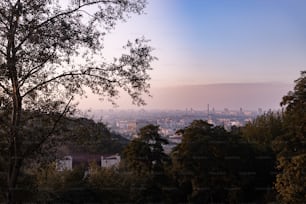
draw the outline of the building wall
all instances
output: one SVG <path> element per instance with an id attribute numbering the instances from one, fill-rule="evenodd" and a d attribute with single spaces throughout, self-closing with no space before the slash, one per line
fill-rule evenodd
<path id="1" fill-rule="evenodd" d="M 56 165 L 56 169 L 57 171 L 72 170 L 72 156 L 65 156 L 63 159 L 59 160 L 57 160 Z"/>
<path id="2" fill-rule="evenodd" d="M 114 156 L 109 156 L 107 157 L 101 156 L 101 167 L 107 168 L 114 167 L 118 167 L 121 160 L 120 156 L 118 155 L 112 155 Z"/>

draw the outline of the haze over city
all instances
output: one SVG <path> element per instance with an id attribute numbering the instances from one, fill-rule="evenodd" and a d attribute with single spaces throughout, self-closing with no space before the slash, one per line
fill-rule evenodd
<path id="1" fill-rule="evenodd" d="M 79 105 L 83 109 L 108 109 L 112 108 L 125 109 L 168 109 L 172 110 L 177 109 L 183 110 L 187 108 L 192 108 L 198 110 L 206 110 L 207 104 L 211 104 L 209 105 L 217 110 L 223 110 L 224 108 L 228 108 L 232 110 L 238 110 L 242 108 L 246 110 L 257 110 L 260 108 L 265 111 L 270 110 L 275 110 L 280 109 L 280 103 L 282 96 L 286 94 L 292 88 L 292 84 L 278 83 L 229 83 L 225 84 L 196 85 L 182 86 L 177 86 L 157 88 L 153 87 L 151 90 L 152 97 L 145 97 L 147 105 L 143 107 L 138 107 L 133 105 L 127 94 L 122 93 L 120 98 L 116 100 L 117 106 L 114 107 L 112 104 L 106 101 L 101 103 L 97 98 L 91 96 L 86 99 L 83 98 Z"/>
<path id="2" fill-rule="evenodd" d="M 152 41 L 150 43 L 155 49 L 154 54 L 158 59 L 153 64 L 154 70 L 150 72 L 151 78 L 151 92 L 152 98 L 145 99 L 148 105 L 142 108 L 157 108 L 161 109 L 190 107 L 197 108 L 203 108 L 209 103 L 217 108 L 229 107 L 235 109 L 243 108 L 254 109 L 261 107 L 265 109 L 277 109 L 282 97 L 293 88 L 293 81 L 298 77 L 301 70 L 305 69 L 306 62 L 305 57 L 306 15 L 303 9 L 306 5 L 305 1 L 266 0 L 248 1 L 239 0 L 235 1 L 219 0 L 221 1 L 154 0 L 149 2 L 145 10 L 146 14 L 141 16 L 133 15 L 127 22 L 121 23 L 106 37 L 105 46 L 105 57 L 110 59 L 114 56 L 119 56 L 122 51 L 122 47 L 127 41 L 143 36 Z M 109 102 L 100 103 L 97 98 L 89 94 L 89 98 L 80 102 L 80 107 L 84 109 L 91 108 L 96 109 L 113 107 Z M 120 98 L 117 102 L 120 108 L 138 108 L 131 105 L 131 100 L 122 93 Z"/>

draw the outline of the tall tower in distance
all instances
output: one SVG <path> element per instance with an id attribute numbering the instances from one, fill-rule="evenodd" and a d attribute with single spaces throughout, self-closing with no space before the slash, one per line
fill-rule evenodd
<path id="1" fill-rule="evenodd" d="M 210 111 L 210 106 L 211 105 L 207 104 L 207 122 L 210 124 L 214 124 L 214 123 L 211 116 Z"/>

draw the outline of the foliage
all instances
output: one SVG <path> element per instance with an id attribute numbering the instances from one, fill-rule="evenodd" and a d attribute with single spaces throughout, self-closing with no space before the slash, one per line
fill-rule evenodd
<path id="1" fill-rule="evenodd" d="M 159 134 L 159 127 L 154 125 L 148 125 L 140 129 L 139 134 L 139 138 L 132 140 L 127 146 L 124 150 L 123 155 L 123 167 L 129 172 L 131 172 L 132 176 L 142 183 L 141 191 L 137 191 L 138 195 L 133 200 L 138 203 L 159 202 L 166 201 L 168 194 L 162 189 L 167 186 L 169 179 L 166 172 L 166 168 L 170 161 L 170 157 L 164 153 L 163 145 L 168 144 L 168 141 Z"/>
<path id="2" fill-rule="evenodd" d="M 166 142 L 158 133 L 158 126 L 150 125 L 142 128 L 138 138 L 131 141 L 124 150 L 123 163 L 117 168 L 101 168 L 95 163 L 91 163 L 88 170 L 89 174 L 85 176 L 86 168 L 81 166 L 69 171 L 60 172 L 56 171 L 54 163 L 38 168 L 29 168 L 28 174 L 32 179 L 33 187 L 26 192 L 33 197 L 25 198 L 30 202 L 55 202 L 78 203 L 90 202 L 97 203 L 209 203 L 217 202 L 236 203 L 265 203 L 274 201 L 274 193 L 272 187 L 274 179 L 274 153 L 253 143 L 249 143 L 240 136 L 239 131 L 227 132 L 223 127 L 213 126 L 204 121 L 194 121 L 186 128 L 177 132 L 182 135 L 183 141 L 172 151 L 171 158 L 163 153 L 162 143 Z M 300 184 L 299 177 L 304 174 L 299 167 L 302 163 L 293 163 L 291 168 L 298 167 L 293 172 L 296 186 Z M 86 124 L 91 128 L 92 121 L 80 118 L 82 126 Z M 95 133 L 87 136 L 95 138 Z M 297 188 L 291 183 L 291 189 Z M 98 129 L 105 126 L 97 126 Z M 33 181 L 33 176 L 37 179 Z"/>
<path id="3" fill-rule="evenodd" d="M 142 177 L 130 174 L 122 169 L 105 168 L 101 168 L 94 163 L 91 163 L 89 170 L 89 176 L 84 177 L 84 168 L 77 168 L 71 171 L 57 172 L 54 165 L 51 165 L 46 168 L 41 169 L 40 171 L 36 173 L 37 177 L 37 196 L 31 201 L 50 202 L 84 203 L 94 202 L 97 203 L 119 203 L 123 202 L 127 203 L 147 203 L 157 201 L 155 198 L 161 198 L 160 190 L 153 181 L 151 177 Z M 157 200 L 161 203 L 161 199 Z"/>
<path id="4" fill-rule="evenodd" d="M 91 165 L 90 170 L 90 174 L 87 182 L 97 199 L 101 203 L 118 203 L 123 201 L 126 202 L 131 202 L 132 194 L 136 195 L 135 192 L 132 192 L 132 185 L 137 185 L 137 178 L 131 181 L 129 176 L 123 172 L 115 169 L 111 169 L 101 168 L 95 165 Z"/>
<path id="5" fill-rule="evenodd" d="M 278 136 L 282 135 L 284 132 L 283 121 L 282 114 L 279 112 L 275 112 L 269 111 L 265 113 L 264 114 L 257 117 L 253 120 L 247 123 L 242 129 L 242 136 L 248 140 L 249 142 L 258 144 L 267 148 L 272 148 L 272 143 L 274 139 Z"/>
<path id="6" fill-rule="evenodd" d="M 196 203 L 222 202 L 227 201 L 228 203 L 251 202 L 262 202 L 264 194 L 272 190 L 272 180 L 270 172 L 273 170 L 273 154 L 258 149 L 241 138 L 228 132 L 222 127 L 218 126 L 214 127 L 206 122 L 201 120 L 197 120 L 192 122 L 189 126 L 177 132 L 182 135 L 182 143 L 177 146 L 172 153 L 173 163 L 173 174 L 178 184 L 185 194 L 186 198 L 189 202 Z"/>
<path id="7" fill-rule="evenodd" d="M 148 145 L 144 142 L 139 139 L 134 139 L 128 144 L 123 153 L 124 161 L 123 161 L 127 169 L 131 169 L 134 173 L 141 175 L 149 174 L 150 173 L 152 164 L 149 158 L 151 151 Z"/>
<path id="8" fill-rule="evenodd" d="M 31 202 L 35 198 L 37 191 L 37 184 L 35 180 L 35 175 L 29 173 L 25 171 L 24 171 L 19 175 L 19 179 L 15 189 L 14 188 L 14 192 L 16 196 L 16 202 L 22 203 L 27 202 Z M 0 190 L 1 188 L 0 195 L 0 203 L 5 203 L 6 199 L 6 194 L 5 194 L 7 186 L 6 179 L 5 171 L 2 171 L 1 166 L 4 167 L 8 164 L 5 163 L 0 163 Z"/>
<path id="9" fill-rule="evenodd" d="M 305 201 L 306 195 L 305 179 L 306 165 L 305 161 L 306 147 L 306 75 L 306 71 L 302 71 L 300 77 L 295 82 L 294 90 L 289 92 L 288 94 L 283 97 L 281 104 L 285 110 L 284 113 L 284 121 L 285 133 L 275 139 L 273 145 L 274 149 L 277 153 L 277 158 L 278 162 L 277 166 L 279 170 L 276 181 L 275 187 L 279 194 L 279 199 L 285 203 L 301 203 Z"/>
<path id="10" fill-rule="evenodd" d="M 75 192 L 68 189 L 72 188 L 88 188 L 81 182 L 77 182 L 77 180 L 83 181 L 82 180 L 84 173 L 82 168 L 75 169 L 71 172 L 56 172 L 53 165 L 49 164 L 57 158 L 74 152 L 104 154 L 111 154 L 120 152 L 123 148 L 125 146 L 126 140 L 121 137 L 110 132 L 106 126 L 102 123 L 96 123 L 92 120 L 81 118 L 69 118 L 65 117 L 61 121 L 60 125 L 57 127 L 61 127 L 59 131 L 56 131 L 57 136 L 53 141 L 52 145 L 46 146 L 49 143 L 46 143 L 40 153 L 40 157 L 25 159 L 26 163 L 23 168 L 23 170 L 17 185 L 18 190 L 14 192 L 18 198 L 18 201 L 32 201 L 32 199 L 41 200 L 53 200 L 57 198 L 67 197 L 70 193 Z M 3 203 L 5 199 L 5 189 L 7 188 L 5 180 L 5 174 L 8 163 L 4 160 L 6 155 L 0 157 L 0 180 L 3 182 L 0 182 L 1 192 L 2 192 L 0 199 Z M 36 124 L 35 128 L 29 127 L 28 131 L 35 136 L 45 133 L 48 129 L 48 121 L 43 122 L 40 125 Z M 37 173 L 33 169 L 41 169 Z M 35 177 L 40 178 L 35 182 Z M 36 133 L 37 129 L 41 132 Z M 77 196 L 81 195 L 79 191 Z M 45 118 L 49 119 L 52 117 L 47 117 Z M 82 195 L 84 197 L 84 191 Z"/>
<path id="11" fill-rule="evenodd" d="M 27 158 L 37 158 L 41 150 L 47 148 L 44 144 L 52 144 L 52 140 L 56 135 L 56 129 L 61 118 L 75 108 L 72 104 L 75 95 L 84 95 L 86 88 L 99 95 L 101 99 L 106 98 L 114 102 L 113 98 L 117 97 L 121 88 L 131 96 L 133 103 L 140 105 L 145 103 L 141 96 L 145 93 L 149 93 L 149 79 L 148 70 L 151 70 L 151 63 L 155 58 L 151 55 L 152 49 L 144 38 L 137 39 L 133 42 L 128 42 L 124 48 L 128 51 L 115 59 L 111 62 L 107 62 L 103 56 L 103 39 L 107 32 L 114 28 L 117 22 L 124 20 L 132 13 L 141 14 L 146 4 L 146 0 L 120 0 L 106 1 L 102 0 L 70 1 L 44 0 L 5 0 L 0 2 L 0 110 L 6 110 L 7 121 L 3 132 L 1 129 L 1 141 L 5 141 L 2 149 L 8 163 L 7 174 L 7 199 L 9 203 L 14 202 L 13 190 L 16 186 L 20 172 Z M 46 131 L 42 131 L 34 125 L 40 121 L 48 126 Z M 29 139 L 29 132 L 36 131 L 33 138 Z M 49 120 L 47 116 L 53 116 Z"/>
<path id="12" fill-rule="evenodd" d="M 42 165 L 46 164 L 55 159 L 56 146 L 62 143 L 66 139 L 64 134 L 61 134 L 64 123 L 57 124 L 58 129 L 54 129 L 54 126 L 57 122 L 59 115 L 55 114 L 53 116 L 49 116 L 35 112 L 24 112 L 22 121 L 20 119 L 20 127 L 23 131 L 19 133 L 19 136 L 23 138 L 24 141 L 22 145 L 24 147 L 17 152 L 22 156 L 22 167 L 18 173 L 19 180 L 16 180 L 14 193 L 18 199 L 25 199 L 25 197 L 20 195 L 20 189 L 25 192 L 33 183 L 31 180 L 25 181 L 25 179 L 29 179 L 33 176 L 27 172 L 29 168 L 35 168 L 38 164 Z M 0 178 L 0 188 L 2 194 L 6 195 L 9 184 L 7 182 L 7 178 L 10 167 L 10 156 L 8 153 L 10 145 L 10 141 L 7 137 L 10 131 L 9 124 L 10 120 L 10 116 L 7 111 L 2 111 L 0 114 L 1 121 L 0 126 L 0 138 L 1 143 L 0 154 L 0 161 L 1 165 L 0 169 L 1 173 Z M 57 137 L 52 137 L 51 132 L 57 135 Z M 45 142 L 46 136 L 50 137 L 47 142 Z M 34 157 L 33 151 L 37 152 Z M 26 194 L 31 194 L 31 192 L 27 192 Z"/>
<path id="13" fill-rule="evenodd" d="M 37 193 L 33 201 L 40 202 L 56 202 L 77 203 L 94 202 L 95 197 L 92 196 L 92 193 L 85 180 L 84 179 L 84 168 L 80 167 L 76 168 L 71 171 L 57 172 L 54 164 L 51 164 L 45 167 L 47 168 L 39 169 L 35 173 L 37 180 Z"/>
<path id="14" fill-rule="evenodd" d="M 289 159 L 284 157 L 278 157 L 278 168 L 283 171 L 277 175 L 276 180 L 275 187 L 279 194 L 279 196 L 283 203 L 301 203 L 305 202 L 306 196 L 305 181 L 306 183 L 306 154 L 299 154 L 301 155 L 294 156 Z"/>
<path id="15" fill-rule="evenodd" d="M 170 161 L 169 156 L 165 154 L 162 145 L 169 143 L 165 138 L 162 138 L 158 131 L 160 127 L 152 125 L 148 125 L 140 129 L 139 138 L 132 140 L 125 149 L 124 152 L 125 163 L 127 166 L 127 168 L 138 174 L 149 174 L 154 172 L 163 171 L 164 169 L 164 164 Z"/>
<path id="16" fill-rule="evenodd" d="M 107 154 L 113 154 L 120 153 L 129 141 L 116 133 L 110 131 L 108 127 L 102 122 L 96 122 L 92 120 L 84 118 L 69 118 L 66 122 L 65 126 L 66 130 L 63 134 L 65 134 L 67 139 L 65 143 L 58 147 L 58 148 L 62 147 L 63 149 L 62 154 L 83 153 L 102 154 L 100 155 Z"/>

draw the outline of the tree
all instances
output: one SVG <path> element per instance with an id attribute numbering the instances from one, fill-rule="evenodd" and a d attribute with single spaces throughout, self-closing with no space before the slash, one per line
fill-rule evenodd
<path id="1" fill-rule="evenodd" d="M 124 166 L 129 170 L 139 175 L 145 175 L 150 173 L 152 164 L 149 157 L 150 157 L 150 149 L 148 145 L 139 139 L 133 139 L 126 147 L 123 152 L 124 161 Z"/>
<path id="2" fill-rule="evenodd" d="M 300 77 L 295 82 L 294 90 L 289 92 L 288 94 L 283 97 L 281 104 L 284 110 L 284 123 L 285 133 L 281 135 L 274 140 L 273 147 L 277 154 L 277 160 L 278 162 L 277 167 L 280 171 L 277 175 L 275 187 L 279 194 L 280 200 L 284 203 L 301 203 L 305 202 L 306 196 L 305 178 L 306 166 L 306 71 L 302 71 Z"/>
<path id="3" fill-rule="evenodd" d="M 164 164 L 169 163 L 169 156 L 165 154 L 162 145 L 168 144 L 167 139 L 161 137 L 159 133 L 159 126 L 152 125 L 148 125 L 142 128 L 141 127 L 139 134 L 139 138 L 132 140 L 124 150 L 124 155 L 128 169 L 129 169 L 139 174 L 147 174 L 154 173 L 159 171 L 163 171 Z"/>
<path id="4" fill-rule="evenodd" d="M 248 122 L 243 128 L 242 126 L 242 136 L 248 140 L 249 142 L 259 144 L 267 148 L 272 148 L 272 143 L 274 139 L 278 136 L 282 135 L 284 133 L 283 122 L 282 114 L 279 112 L 275 112 L 269 111 L 257 117 L 252 121 Z"/>
<path id="5" fill-rule="evenodd" d="M 159 126 L 152 125 L 148 125 L 140 129 L 140 140 L 144 141 L 149 146 L 151 151 L 150 160 L 152 164 L 152 171 L 154 172 L 163 171 L 164 169 L 164 164 L 166 164 L 170 160 L 169 156 L 165 154 L 164 150 L 162 145 L 164 145 L 168 144 L 168 140 L 162 137 L 159 133 Z"/>
<path id="6" fill-rule="evenodd" d="M 0 4 L 0 104 L 2 110 L 8 116 L 8 120 L 3 131 L 1 131 L 1 136 L 5 142 L 3 155 L 8 162 L 7 173 L 7 199 L 8 203 L 14 202 L 14 194 L 21 168 L 27 158 L 38 153 L 41 148 L 49 139 L 54 137 L 54 132 L 61 118 L 73 109 L 72 101 L 75 95 L 85 95 L 85 88 L 90 89 L 94 94 L 98 94 L 102 99 L 106 97 L 115 102 L 112 98 L 117 97 L 120 89 L 126 91 L 131 97 L 134 103 L 140 105 L 145 103 L 141 97 L 142 93 L 148 93 L 149 85 L 148 81 L 150 78 L 147 71 L 151 69 L 150 63 L 155 59 L 151 54 L 152 49 L 144 38 L 136 39 L 134 43 L 128 42 L 125 47 L 129 52 L 111 62 L 105 61 L 102 54 L 103 40 L 106 33 L 114 27 L 117 21 L 124 20 L 132 13 L 141 14 L 146 4 L 146 0 L 76 0 L 70 1 L 44 0 L 2 0 Z M 24 133 L 27 121 L 36 115 L 25 114 L 25 112 L 34 113 L 38 112 L 54 116 L 46 132 L 35 140 Z M 40 120 L 40 115 L 36 121 Z"/>
<path id="7" fill-rule="evenodd" d="M 182 142 L 172 151 L 173 169 L 173 174 L 183 195 L 185 195 L 184 202 L 199 203 L 224 202 L 229 203 L 252 202 L 263 202 L 263 195 L 272 188 L 272 181 L 270 172 L 273 170 L 274 160 L 269 152 L 261 151 L 238 136 L 226 131 L 223 127 L 217 126 L 213 126 L 205 121 L 199 120 L 195 120 L 187 127 L 177 132 L 182 135 Z M 261 188 L 265 190 L 258 190 L 255 188 Z M 268 159 L 260 159 L 262 157 Z"/>
<path id="8" fill-rule="evenodd" d="M 65 126 L 66 142 L 58 147 L 55 147 L 58 149 L 62 147 L 62 152 L 64 155 L 68 155 L 76 153 L 81 153 L 102 154 L 113 154 L 120 153 L 127 144 L 129 140 L 123 137 L 116 133 L 110 131 L 104 123 L 100 122 L 96 122 L 92 120 L 85 118 L 66 118 L 62 120 L 62 123 L 65 122 Z"/>
<path id="9" fill-rule="evenodd" d="M 131 192 L 132 187 L 137 181 L 137 179 L 133 177 L 130 177 L 122 172 L 112 168 L 109 169 L 105 168 L 101 168 L 98 166 L 92 165 L 90 166 L 91 172 L 88 179 L 88 185 L 94 193 L 98 199 L 99 203 L 120 203 L 124 202 L 127 203 L 132 202 L 130 197 L 135 196 L 135 192 Z"/>
<path id="10" fill-rule="evenodd" d="M 36 184 L 37 188 L 35 192 L 35 195 L 31 202 L 52 203 L 58 203 L 62 202 L 71 203 L 79 203 L 98 202 L 97 197 L 92 190 L 88 184 L 87 179 L 84 179 L 84 174 L 85 168 L 80 166 L 71 170 L 67 170 L 60 172 L 56 170 L 55 162 L 53 162 L 43 168 L 39 169 L 32 169 L 33 172 L 36 178 Z M 25 201 L 21 199 L 20 201 Z"/>
<path id="11" fill-rule="evenodd" d="M 160 202 L 165 201 L 167 196 L 165 192 L 161 189 L 168 184 L 167 183 L 168 179 L 165 170 L 165 168 L 170 161 L 170 157 L 164 153 L 163 145 L 168 144 L 167 139 L 161 137 L 159 133 L 159 126 L 152 125 L 148 125 L 140 129 L 139 133 L 139 137 L 131 141 L 124 150 L 123 155 L 123 160 L 125 168 L 132 173 L 133 177 L 143 182 L 142 190 L 140 192 L 136 192 L 139 194 L 135 199 L 137 203 L 141 203 Z"/>

